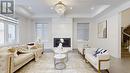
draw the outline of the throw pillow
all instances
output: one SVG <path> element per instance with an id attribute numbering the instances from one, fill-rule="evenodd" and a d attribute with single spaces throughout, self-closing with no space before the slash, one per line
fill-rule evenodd
<path id="1" fill-rule="evenodd" d="M 18 55 L 22 54 L 26 54 L 28 50 L 27 48 L 18 48 L 17 53 Z"/>
<path id="2" fill-rule="evenodd" d="M 23 48 L 19 47 L 18 50 L 20 52 L 24 51 L 28 51 L 28 49 L 27 48 Z"/>
<path id="3" fill-rule="evenodd" d="M 38 47 L 34 45 L 35 46 L 33 46 L 29 49 L 37 49 Z"/>
<path id="4" fill-rule="evenodd" d="M 100 53 L 103 49 L 101 48 L 99 48 L 95 51 L 94 55 L 96 58 L 98 53 L 99 55 Z"/>
<path id="5" fill-rule="evenodd" d="M 26 54 L 28 52 L 18 51 L 17 50 L 17 55 L 24 54 Z"/>
<path id="6" fill-rule="evenodd" d="M 36 44 L 37 48 L 41 48 L 41 45 L 40 44 Z"/>
<path id="7" fill-rule="evenodd" d="M 33 46 L 35 44 L 33 43 L 28 43 L 27 45 Z"/>
<path id="8" fill-rule="evenodd" d="M 104 50 L 101 51 L 100 54 L 103 54 L 107 52 L 108 51 L 104 49 Z"/>
<path id="9" fill-rule="evenodd" d="M 35 45 L 32 46 L 28 45 L 28 50 L 35 49 L 37 49 L 37 46 Z"/>

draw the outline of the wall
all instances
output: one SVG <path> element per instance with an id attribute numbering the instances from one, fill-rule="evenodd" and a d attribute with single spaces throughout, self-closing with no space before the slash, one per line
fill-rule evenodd
<path id="1" fill-rule="evenodd" d="M 128 27 L 126 26 L 130 25 L 130 8 L 121 12 L 122 22 L 122 27 Z"/>
<path id="2" fill-rule="evenodd" d="M 102 14 L 104 15 L 99 15 L 94 18 L 91 24 L 91 30 L 90 30 L 92 34 L 91 33 L 90 44 L 92 47 L 99 47 L 107 49 L 110 51 L 111 56 L 118 58 L 121 58 L 121 12 L 129 8 L 130 8 L 130 1 L 126 3 L 113 10 L 108 13 Z M 104 20 L 107 20 L 108 24 L 107 25 L 107 31 L 108 35 L 107 39 L 101 39 L 97 38 L 97 30 L 98 26 L 97 24 L 102 21 Z"/>
<path id="3" fill-rule="evenodd" d="M 19 21 L 18 28 L 18 35 L 19 43 L 24 44 L 29 42 L 33 42 L 34 40 L 34 23 L 33 19 L 19 15 L 16 15 Z"/>
<path id="4" fill-rule="evenodd" d="M 63 37 L 61 38 L 67 37 L 71 37 L 72 39 L 72 47 L 73 49 L 77 49 L 78 48 L 78 44 L 80 48 L 84 46 L 83 45 L 88 43 L 88 41 L 82 41 L 78 42 L 77 39 L 77 23 L 90 23 L 91 21 L 91 19 L 85 18 L 37 18 L 36 20 L 35 18 L 35 23 L 44 23 L 48 24 L 49 28 L 47 29 L 49 30 L 48 33 L 49 31 L 48 42 L 43 42 L 45 46 L 45 49 L 52 49 L 53 47 L 53 38 L 56 37 L 61 37 L 59 38 Z"/>
<path id="5" fill-rule="evenodd" d="M 120 27 L 121 27 L 118 22 L 118 19 L 119 15 L 117 14 L 112 14 L 114 15 L 99 18 L 95 20 L 91 26 L 92 26 L 91 33 L 93 33 L 91 36 L 91 41 L 90 42 L 92 43 L 90 43 L 92 47 L 104 48 L 109 50 L 111 55 L 114 57 L 115 57 L 119 58 L 120 56 L 120 51 L 119 53 L 120 44 L 119 46 L 120 42 L 120 37 L 122 37 L 118 34 L 120 34 Z M 106 20 L 107 20 L 107 38 L 105 39 L 98 38 L 97 36 L 98 30 L 97 32 L 98 28 L 98 25 L 97 24 L 105 20 Z"/>
<path id="6" fill-rule="evenodd" d="M 53 42 L 53 38 L 71 38 L 71 50 L 73 46 L 73 44 L 72 46 L 73 32 L 73 19 L 71 18 L 66 18 L 60 17 L 62 18 L 52 18 L 52 44 Z"/>
<path id="7" fill-rule="evenodd" d="M 89 40 L 87 41 L 78 41 L 77 38 L 77 24 L 80 23 L 89 23 L 90 26 L 91 21 L 90 17 L 89 19 L 87 18 L 74 18 L 73 21 L 73 48 L 75 49 L 79 48 L 83 48 L 84 45 L 89 44 Z M 91 29 L 89 25 L 89 30 Z M 90 34 L 92 33 L 89 33 L 89 38 L 90 36 Z M 90 32 L 92 31 L 88 31 Z"/>
<path id="8" fill-rule="evenodd" d="M 36 26 L 36 23 L 38 23 L 38 24 L 48 24 L 48 34 L 50 34 L 48 35 L 48 39 L 47 39 L 48 41 L 45 42 L 45 41 L 42 41 L 44 43 L 44 47 L 45 49 L 51 49 L 53 44 L 52 44 L 52 18 L 37 18 L 35 19 L 35 26 Z M 35 31 L 35 38 L 36 38 L 36 31 Z M 36 28 L 36 27 L 33 27 Z M 37 30 L 35 29 L 35 30 Z"/>

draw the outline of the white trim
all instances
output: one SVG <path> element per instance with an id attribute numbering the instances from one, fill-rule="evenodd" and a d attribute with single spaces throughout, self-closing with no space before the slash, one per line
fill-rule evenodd
<path id="1" fill-rule="evenodd" d="M 16 23 L 18 23 L 18 20 L 15 19 L 10 17 L 5 16 L 1 14 L 0 15 L 0 19 L 11 22 Z"/>

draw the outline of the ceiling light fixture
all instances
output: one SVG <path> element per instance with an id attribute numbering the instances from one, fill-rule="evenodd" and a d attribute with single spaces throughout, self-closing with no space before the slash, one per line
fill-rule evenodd
<path id="1" fill-rule="evenodd" d="M 65 13 L 66 9 L 66 5 L 64 4 L 60 1 L 56 4 L 55 3 L 55 8 L 54 8 L 56 12 L 60 15 L 63 15 Z"/>
<path id="2" fill-rule="evenodd" d="M 94 10 L 96 8 L 92 7 L 91 6 L 91 10 Z"/>

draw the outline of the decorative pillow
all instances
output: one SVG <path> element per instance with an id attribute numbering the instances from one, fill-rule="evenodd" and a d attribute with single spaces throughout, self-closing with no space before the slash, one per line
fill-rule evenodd
<path id="1" fill-rule="evenodd" d="M 96 58 L 98 53 L 99 55 L 100 53 L 103 49 L 101 48 L 99 48 L 95 51 L 94 55 Z"/>
<path id="2" fill-rule="evenodd" d="M 28 46 L 29 51 L 31 49 L 37 49 L 37 46 L 33 45 L 34 46 Z"/>
<path id="3" fill-rule="evenodd" d="M 38 47 L 34 45 L 35 46 L 30 47 L 30 49 L 37 49 Z"/>
<path id="4" fill-rule="evenodd" d="M 99 53 L 102 54 L 103 54 L 107 52 L 108 51 L 104 49 Z"/>
<path id="5" fill-rule="evenodd" d="M 41 48 L 41 45 L 40 44 L 36 44 L 37 48 Z"/>
<path id="6" fill-rule="evenodd" d="M 18 50 L 18 51 L 22 52 L 23 51 L 28 51 L 28 49 L 27 48 L 23 48 L 19 47 Z"/>
<path id="7" fill-rule="evenodd" d="M 27 48 L 18 48 L 17 52 L 18 56 L 20 54 L 26 54 L 28 50 Z"/>
<path id="8" fill-rule="evenodd" d="M 28 45 L 21 45 L 17 48 L 21 48 L 28 49 Z"/>
<path id="9" fill-rule="evenodd" d="M 17 55 L 24 54 L 28 53 L 27 52 L 23 51 L 17 51 Z"/>
<path id="10" fill-rule="evenodd" d="M 33 43 L 28 43 L 30 44 L 26 44 L 32 46 L 35 44 Z"/>

